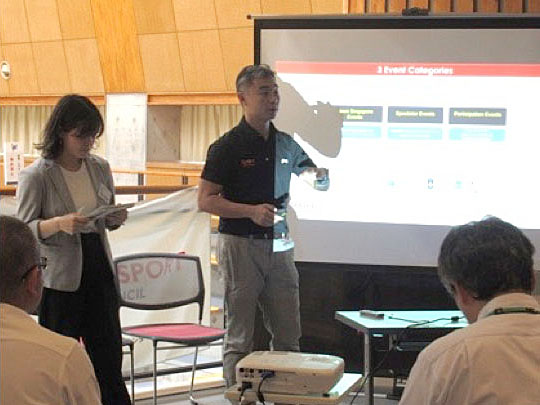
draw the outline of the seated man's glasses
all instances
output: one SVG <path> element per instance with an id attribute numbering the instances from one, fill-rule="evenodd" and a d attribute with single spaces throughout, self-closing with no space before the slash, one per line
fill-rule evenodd
<path id="1" fill-rule="evenodd" d="M 47 265 L 47 258 L 45 257 L 41 257 L 39 263 L 38 263 L 34 265 L 29 269 L 25 272 L 21 278 L 21 280 L 25 280 L 31 271 L 36 267 L 41 271 L 43 271 L 46 269 Z"/>

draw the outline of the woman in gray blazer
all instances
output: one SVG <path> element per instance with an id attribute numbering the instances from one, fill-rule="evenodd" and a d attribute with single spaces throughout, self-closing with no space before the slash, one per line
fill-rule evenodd
<path id="1" fill-rule="evenodd" d="M 113 263 L 105 229 L 113 230 L 122 225 L 127 217 L 126 209 L 93 221 L 87 215 L 97 207 L 114 203 L 114 187 L 111 171 L 107 161 L 91 153 L 96 138 L 103 134 L 104 124 L 99 111 L 88 98 L 77 95 L 67 95 L 62 98 L 55 107 L 46 125 L 42 142 L 38 146 L 43 156 L 21 172 L 18 189 L 18 217 L 29 225 L 40 242 L 41 254 L 48 258 L 47 269 L 43 274 L 44 290 L 38 315 L 40 324 L 59 333 L 82 341 L 94 366 L 104 405 L 128 405 L 130 401 L 121 373 L 122 353 L 117 294 L 113 277 Z"/>

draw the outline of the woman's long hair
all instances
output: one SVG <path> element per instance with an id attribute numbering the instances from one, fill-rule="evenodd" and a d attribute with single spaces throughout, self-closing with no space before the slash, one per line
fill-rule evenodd
<path id="1" fill-rule="evenodd" d="M 41 151 L 42 157 L 49 159 L 55 159 L 59 157 L 63 150 L 63 135 L 73 129 L 77 129 L 77 137 L 95 136 L 96 138 L 102 135 L 104 128 L 104 122 L 99 111 L 93 103 L 86 97 L 75 94 L 70 94 L 61 98 L 56 105 L 44 129 L 42 142 L 34 146 Z"/>

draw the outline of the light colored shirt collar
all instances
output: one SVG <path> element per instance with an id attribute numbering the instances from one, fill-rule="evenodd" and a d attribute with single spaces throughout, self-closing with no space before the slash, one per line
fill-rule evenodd
<path id="1" fill-rule="evenodd" d="M 498 296 L 487 302 L 485 306 L 481 310 L 478 316 L 478 320 L 485 318 L 491 314 L 494 310 L 498 308 L 519 307 L 530 307 L 535 309 L 540 310 L 540 305 L 533 296 L 523 293 L 509 293 Z"/>
<path id="2" fill-rule="evenodd" d="M 22 309 L 13 305 L 5 303 L 0 303 L 0 314 L 3 315 L 8 315 L 21 318 L 27 318 L 31 319 L 30 315 L 28 315 L 28 313 Z"/>

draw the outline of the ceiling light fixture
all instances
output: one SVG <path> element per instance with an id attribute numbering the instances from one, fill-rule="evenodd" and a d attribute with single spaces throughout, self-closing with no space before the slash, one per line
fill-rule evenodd
<path id="1" fill-rule="evenodd" d="M 9 79 L 11 75 L 11 71 L 9 63 L 7 61 L 4 61 L 0 62 L 0 75 L 3 79 L 7 80 Z"/>

